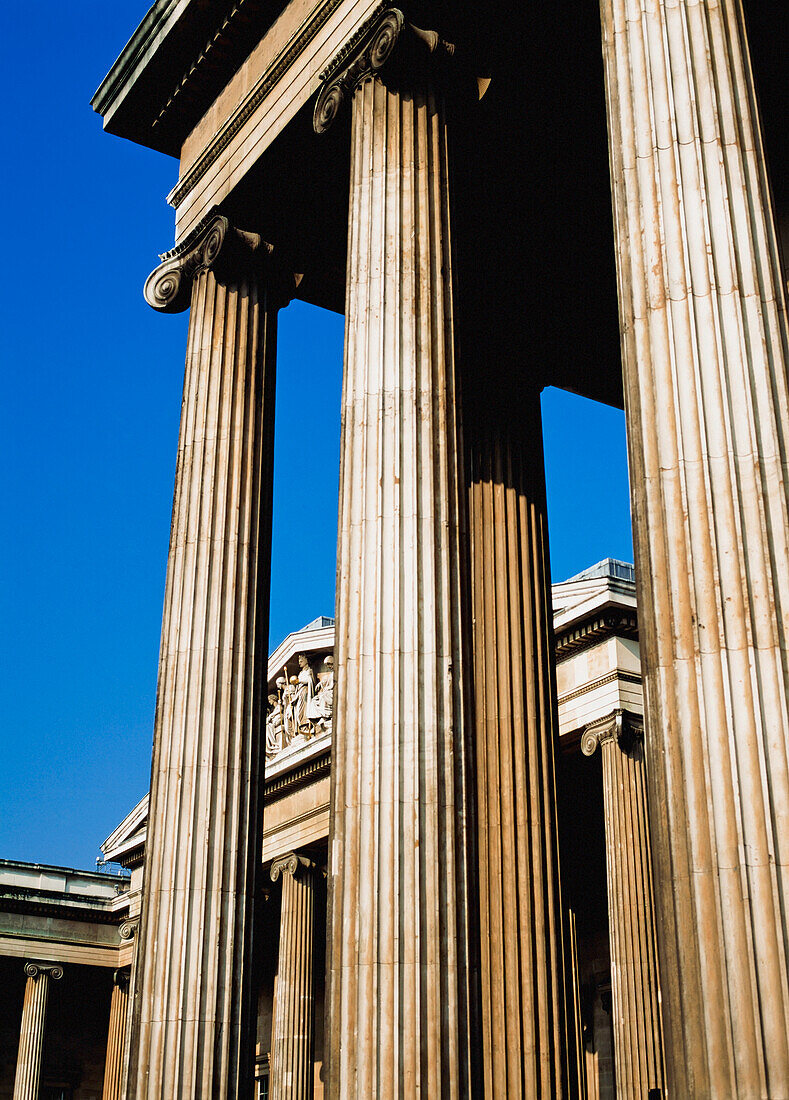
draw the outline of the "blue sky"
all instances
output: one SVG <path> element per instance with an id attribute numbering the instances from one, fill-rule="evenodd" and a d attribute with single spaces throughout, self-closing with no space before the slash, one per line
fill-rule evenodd
<path id="1" fill-rule="evenodd" d="M 91 867 L 99 844 L 147 789 L 161 612 L 188 315 L 158 316 L 141 299 L 144 279 L 173 239 L 173 213 L 163 200 L 177 178 L 176 161 L 103 133 L 88 101 L 145 11 L 145 0 L 80 0 L 76 3 L 9 4 L 0 51 L 6 98 L 2 180 L 5 249 L 0 272 L 3 318 L 0 511 L 6 522 L 0 549 L 2 583 L 0 857 Z M 294 303 L 280 317 L 271 641 L 333 609 L 343 318 Z M 622 413 L 550 390 L 544 402 L 553 574 L 559 580 L 608 555 L 632 560 Z"/>

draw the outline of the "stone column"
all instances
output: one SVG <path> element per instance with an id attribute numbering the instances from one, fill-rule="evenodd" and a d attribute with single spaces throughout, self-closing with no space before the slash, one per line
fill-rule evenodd
<path id="1" fill-rule="evenodd" d="M 472 1093 L 471 1060 L 478 1041 L 470 1020 L 469 833 L 474 827 L 466 776 L 468 763 L 467 663 L 463 645 L 461 447 L 458 433 L 447 123 L 442 85 L 417 58 L 439 40 L 413 32 L 395 10 L 356 37 L 357 52 L 346 49 L 329 71 L 315 111 L 316 129 L 326 129 L 346 96 L 351 97 L 351 175 L 337 592 L 337 693 L 335 698 L 327 1013 L 330 1097 L 461 1097 Z M 416 54 L 413 66 L 397 64 Z"/>
<path id="2" fill-rule="evenodd" d="M 163 621 L 135 1007 L 130 1092 L 135 1097 L 242 1097 L 252 1088 L 254 1017 L 251 958 L 254 901 L 260 848 L 261 735 L 265 693 L 269 579 L 276 316 L 283 299 L 273 280 L 267 247 L 255 235 L 235 231 L 226 218 L 214 212 L 149 277 L 144 293 L 150 305 L 169 312 L 192 303 Z"/>
<path id="3" fill-rule="evenodd" d="M 611 962 L 612 1007 L 617 1097 L 623 1100 L 642 1100 L 656 1089 L 661 1096 L 664 1084 L 662 1035 L 651 867 L 651 851 L 644 766 L 643 723 L 640 717 L 618 710 L 586 727 L 581 740 L 582 753 L 590 757 L 600 745 L 602 759 Z"/>
<path id="4" fill-rule="evenodd" d="M 130 1026 L 135 1002 L 135 981 L 137 973 L 137 962 L 139 951 L 139 930 L 140 916 L 136 915 L 123 922 L 119 928 L 119 934 L 122 941 L 132 941 L 132 958 L 131 965 L 125 968 L 129 978 L 126 993 L 128 1007 L 127 1014 L 127 1023 L 124 1035 L 124 1046 L 121 1058 L 121 1070 L 120 1097 L 124 1100 L 128 1100 L 129 1094 L 129 1079 L 131 1055 L 132 1027 Z"/>
<path id="5" fill-rule="evenodd" d="M 483 1050 L 486 1096 L 529 1097 L 563 1097 L 569 1086 L 567 996 L 560 895 L 554 766 L 557 719 L 541 417 L 538 390 L 516 392 L 498 381 L 495 365 L 484 373 L 484 392 L 472 392 L 473 377 L 464 390 L 465 433 L 468 441 L 478 808 Z"/>
<path id="6" fill-rule="evenodd" d="M 50 980 L 59 980 L 63 975 L 62 967 L 58 964 L 31 961 L 25 964 L 24 971 L 27 976 L 22 1013 L 13 1100 L 38 1100 L 39 1094 L 45 1030 L 45 1024 Z"/>
<path id="7" fill-rule="evenodd" d="M 127 968 L 114 970 L 106 1053 L 102 1100 L 122 1100 L 123 1094 L 124 1060 L 126 1052 L 126 1040 L 129 992 L 129 972 Z"/>
<path id="8" fill-rule="evenodd" d="M 641 631 L 649 734 L 647 745 L 668 1089 L 675 1097 L 789 1096 L 789 699 L 789 500 L 787 494 L 789 455 L 789 338 L 775 229 L 740 0 L 601 0 L 625 385 Z"/>
<path id="9" fill-rule="evenodd" d="M 272 862 L 270 873 L 272 882 L 282 877 L 282 894 L 278 969 L 272 1029 L 270 1092 L 271 1100 L 310 1100 L 313 1094 L 313 1044 L 314 1022 L 313 959 L 315 866 L 308 858 L 295 853 L 291 853 Z"/>

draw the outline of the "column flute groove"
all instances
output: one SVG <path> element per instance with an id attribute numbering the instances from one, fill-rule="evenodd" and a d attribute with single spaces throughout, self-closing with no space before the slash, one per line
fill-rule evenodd
<path id="1" fill-rule="evenodd" d="M 649 737 L 647 743 L 668 1085 L 672 1095 L 762 1097 L 789 1093 L 789 884 L 789 704 L 789 544 L 789 395 L 786 390 L 789 349 L 785 300 L 742 8 L 738 0 L 659 1 L 642 7 L 632 0 L 602 0 L 602 14 L 628 435 Z"/>
<path id="2" fill-rule="evenodd" d="M 611 951 L 612 1019 L 614 1033 L 616 1090 L 621 1100 L 639 1100 L 653 1090 L 664 1089 L 664 1060 L 651 861 L 651 850 L 643 744 L 643 723 L 640 717 L 619 710 L 587 726 L 580 741 L 583 754 L 593 756 L 599 744 L 602 757 L 607 878 Z"/>
<path id="3" fill-rule="evenodd" d="M 337 672 L 329 894 L 328 1023 L 330 1097 L 465 1097 L 472 1091 L 471 960 L 468 865 L 472 806 L 466 785 L 468 765 L 467 665 L 463 642 L 461 443 L 457 411 L 454 309 L 446 106 L 430 58 L 446 49 L 437 36 L 410 28 L 394 9 L 361 34 L 356 52 L 327 71 L 314 116 L 319 132 L 331 123 L 345 98 L 351 99 L 351 172 L 337 596 Z"/>
<path id="4" fill-rule="evenodd" d="M 128 1010 L 129 978 L 128 967 L 114 971 L 111 999 L 102 1096 L 102 1100 L 123 1100 L 123 1086 Z"/>
<path id="5" fill-rule="evenodd" d="M 486 370 L 484 391 L 470 378 L 463 395 L 466 399 L 473 606 L 481 929 L 482 1037 L 486 1096 L 559 1098 L 568 1090 L 568 1010 L 558 867 L 558 844 L 555 805 L 554 748 L 557 727 L 542 444 L 539 392 L 505 393 L 511 407 L 489 392 L 498 388 Z"/>
<path id="6" fill-rule="evenodd" d="M 59 980 L 63 975 L 63 969 L 59 964 L 36 962 L 27 962 L 23 968 L 27 978 L 24 997 L 13 1096 L 13 1100 L 38 1100 L 39 1096 L 50 980 Z"/>
<path id="7" fill-rule="evenodd" d="M 274 861 L 270 871 L 272 881 L 282 878 L 282 899 L 278 970 L 272 1029 L 270 1088 L 271 1100 L 308 1100 L 313 1096 L 314 980 L 313 972 L 315 865 L 301 854 L 291 853 Z"/>
<path id="8" fill-rule="evenodd" d="M 136 1097 L 241 1095 L 252 1084 L 253 1067 L 252 926 L 260 835 L 259 787 L 263 777 L 260 745 L 265 678 L 270 546 L 273 416 L 277 310 L 287 299 L 285 280 L 276 273 L 268 246 L 255 235 L 235 230 L 221 213 L 214 210 L 147 280 L 145 294 L 150 305 L 167 312 L 191 309 L 162 635 L 143 902 L 135 975 L 135 1000 L 129 1094 Z"/>

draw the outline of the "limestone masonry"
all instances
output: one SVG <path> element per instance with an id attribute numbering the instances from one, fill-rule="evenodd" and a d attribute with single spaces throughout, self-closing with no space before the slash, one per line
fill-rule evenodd
<path id="1" fill-rule="evenodd" d="M 162 634 L 151 791 L 103 848 L 132 878 L 5 863 L 0 870 L 0 966 L 10 1000 L 0 1084 L 6 1095 L 143 1100 L 260 1098 L 716 1098 L 789 1098 L 789 339 L 780 230 L 789 227 L 787 13 L 752 0 L 603 0 L 597 5 L 348 0 L 156 0 L 92 100 L 108 131 L 178 159 L 173 242 L 145 284 L 145 300 L 160 313 L 191 310 Z M 277 312 L 295 297 L 345 314 L 336 614 L 289 637 L 267 663 Z M 625 408 L 636 567 L 606 561 L 551 589 L 539 394 L 549 384 Z M 567 437 L 578 464 L 595 467 L 595 439 Z"/>

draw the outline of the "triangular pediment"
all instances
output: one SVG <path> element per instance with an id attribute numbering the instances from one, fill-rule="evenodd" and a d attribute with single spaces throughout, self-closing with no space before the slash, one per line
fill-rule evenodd
<path id="1" fill-rule="evenodd" d="M 100 846 L 105 860 L 128 866 L 141 859 L 147 831 L 149 796 L 146 792 L 144 796 Z"/>

